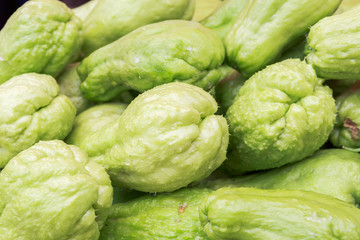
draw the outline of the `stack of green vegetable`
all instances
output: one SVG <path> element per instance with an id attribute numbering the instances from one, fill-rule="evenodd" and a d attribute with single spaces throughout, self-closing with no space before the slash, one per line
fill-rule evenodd
<path id="1" fill-rule="evenodd" d="M 58 0 L 30 0 L 13 14 L 0 32 L 0 177 L 0 240 L 62 240 L 175 239 L 360 239 L 360 129 L 360 90 L 350 86 L 360 78 L 360 2 L 333 0 L 196 0 L 156 0 L 94 0 L 72 10 Z"/>

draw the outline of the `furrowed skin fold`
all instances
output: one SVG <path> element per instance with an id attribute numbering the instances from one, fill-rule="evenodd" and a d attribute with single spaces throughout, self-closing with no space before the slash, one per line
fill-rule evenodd
<path id="1" fill-rule="evenodd" d="M 312 27 L 311 28 L 307 40 L 307 47 L 306 56 L 307 62 L 313 66 L 318 76 L 325 79 L 360 80 L 360 53 L 359 49 L 360 39 L 360 4 L 351 9 L 340 14 L 328 17 L 321 20 Z"/>
<path id="2" fill-rule="evenodd" d="M 233 103 L 227 112 L 226 117 L 229 123 L 230 135 L 230 151 L 225 165 L 232 174 L 240 174 L 245 172 L 275 168 L 289 163 L 298 161 L 310 155 L 320 148 L 328 138 L 335 122 L 336 106 L 329 87 L 322 85 L 323 81 L 317 77 L 311 66 L 297 59 L 290 59 L 269 66 L 251 77 L 240 89 Z"/>
<path id="3" fill-rule="evenodd" d="M 154 88 L 136 97 L 118 118 L 97 131 L 87 134 L 80 134 L 76 137 L 71 137 L 69 143 L 77 145 L 88 153 L 91 159 L 105 167 L 110 175 L 112 182 L 115 186 L 122 186 L 145 192 L 169 192 L 188 185 L 192 182 L 201 180 L 206 177 L 225 160 L 229 134 L 225 118 L 214 114 L 217 110 L 217 104 L 212 96 L 200 88 L 186 83 L 169 83 Z"/>
<path id="4" fill-rule="evenodd" d="M 251 75 L 260 70 L 275 60 L 287 46 L 300 37 L 304 36 L 311 26 L 321 19 L 332 14 L 340 3 L 340 0 L 321 0 L 317 1 L 309 0 L 255 0 L 251 1 L 247 1 L 245 5 L 238 15 L 233 26 L 226 36 L 224 41 L 226 49 L 226 56 L 228 64 L 235 68 L 245 75 Z"/>
<path id="5" fill-rule="evenodd" d="M 64 3 L 54 0 L 33 0 L 27 2 L 14 13 L 0 32 L 0 84 L 10 79 L 11 77 L 25 73 L 41 73 L 51 75 L 55 78 L 79 51 L 83 41 L 82 34 L 82 25 L 81 21 Z"/>

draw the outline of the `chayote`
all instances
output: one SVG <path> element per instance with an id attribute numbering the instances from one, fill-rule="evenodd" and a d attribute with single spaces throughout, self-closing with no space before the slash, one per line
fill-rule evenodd
<path id="1" fill-rule="evenodd" d="M 264 189 L 278 189 L 297 190 L 314 191 L 322 194 L 326 194 L 344 201 L 360 208 L 360 155 L 356 153 L 341 149 L 327 149 L 325 150 L 320 150 L 311 156 L 302 161 L 287 165 L 274 169 L 232 178 L 221 178 L 202 182 L 199 186 L 213 189 L 217 189 L 225 187 L 252 187 Z"/>
<path id="2" fill-rule="evenodd" d="M 306 58 L 308 63 L 312 64 L 318 76 L 327 79 L 333 79 L 356 80 L 360 79 L 360 53 L 359 49 L 360 41 L 360 4 L 343 13 L 329 17 L 323 19 L 313 26 L 311 28 L 307 40 L 307 54 Z"/>
<path id="3" fill-rule="evenodd" d="M 88 15 L 89 15 L 96 5 L 99 0 L 91 0 L 87 2 L 73 9 L 72 9 L 75 15 L 79 17 L 82 21 L 84 21 Z"/>
<path id="4" fill-rule="evenodd" d="M 124 204 L 116 204 L 111 207 L 109 216 L 100 234 L 100 240 L 136 240 L 140 239 L 145 240 L 161 239 L 194 240 L 205 240 L 209 239 L 202 229 L 199 218 L 199 206 L 205 197 L 213 191 L 208 189 L 195 189 L 183 189 L 170 193 L 144 196 Z"/>
<path id="5" fill-rule="evenodd" d="M 81 46 L 82 42 L 82 26 L 81 22 L 65 4 L 59 1 L 53 0 L 33 0 L 27 2 L 14 13 L 0 32 L 0 84 L 8 80 L 12 77 L 20 74 L 34 72 L 48 74 L 56 77 L 68 63 L 77 53 Z"/>
<path id="6" fill-rule="evenodd" d="M 332 89 L 334 98 L 336 98 L 343 94 L 344 94 L 348 91 L 352 91 L 352 89 L 357 88 L 357 82 L 360 83 L 360 81 L 358 80 L 327 80 L 329 81 L 325 81 L 325 84 L 329 86 Z"/>
<path id="7" fill-rule="evenodd" d="M 264 190 L 252 188 L 223 188 L 209 195 L 200 206 L 200 217 L 204 230 L 210 239 L 219 240 L 224 239 L 259 239 L 263 240 L 286 239 L 311 239 L 315 240 L 322 239 L 338 239 L 347 240 L 360 239 L 360 210 L 352 205 L 326 195 L 313 192 L 301 191 L 279 190 Z"/>
<path id="8" fill-rule="evenodd" d="M 70 146 L 59 140 L 40 142 L 19 154 L 10 161 L 0 174 L 0 239 L 9 240 L 9 239 L 24 240 L 34 239 L 41 240 L 60 240 L 71 239 L 82 240 L 86 239 L 97 240 L 99 236 L 99 232 L 107 217 L 112 201 L 112 189 L 109 177 L 104 169 L 94 162 L 89 162 L 86 153 L 74 146 Z"/>
<path id="9" fill-rule="evenodd" d="M 71 64 L 63 71 L 57 79 L 60 88 L 60 92 L 70 98 L 70 99 L 73 103 L 76 109 L 77 114 L 78 114 L 93 105 L 93 103 L 84 97 L 80 89 L 81 84 L 81 80 L 77 73 L 77 68 L 78 64 Z"/>
<path id="10" fill-rule="evenodd" d="M 78 72 L 83 82 L 81 88 L 87 98 L 97 101 L 105 101 L 113 98 L 120 93 L 128 89 L 133 89 L 142 92 L 158 85 L 175 81 L 180 81 L 190 83 L 208 90 L 220 80 L 221 76 L 221 71 L 220 67 L 224 59 L 224 48 L 222 42 L 216 34 L 199 23 L 181 20 L 171 20 L 152 24 L 138 29 L 118 40 L 96 51 L 88 57 L 84 59 L 78 69 Z"/>
<path id="11" fill-rule="evenodd" d="M 69 142 L 78 146 L 86 151 L 92 159 L 105 167 L 110 175 L 113 184 L 146 192 L 157 192 L 172 191 L 185 186 L 192 182 L 204 179 L 225 160 L 229 134 L 226 120 L 221 116 L 214 115 L 217 109 L 217 104 L 212 96 L 200 88 L 186 83 L 169 83 L 154 88 L 136 97 L 128 106 L 118 119 L 93 133 L 71 137 Z"/>
<path id="12" fill-rule="evenodd" d="M 31 146 L 41 140 L 64 139 L 71 130 L 75 118 L 76 110 L 74 106 L 69 98 L 59 93 L 59 87 L 52 76 L 33 73 L 28 73 L 14 77 L 8 81 L 0 85 L 0 168 L 4 167 L 9 160 L 21 151 Z"/>
<path id="13" fill-rule="evenodd" d="M 235 98 L 240 88 L 242 87 L 246 80 L 246 78 L 244 77 L 235 70 L 233 70 L 230 74 L 220 81 L 215 87 L 215 97 L 219 104 L 219 111 L 221 114 L 225 114 L 229 107 L 232 105 Z"/>
<path id="14" fill-rule="evenodd" d="M 232 27 L 235 21 L 237 16 L 243 8 L 248 0 L 225 0 L 217 10 L 212 14 L 201 22 L 203 25 L 211 29 L 217 33 L 221 39 L 224 39 L 225 37 Z"/>
<path id="15" fill-rule="evenodd" d="M 342 0 L 342 1 L 338 8 L 334 14 L 340 14 L 346 11 L 351 9 L 355 6 L 360 4 L 360 1 L 358 0 Z"/>
<path id="16" fill-rule="evenodd" d="M 191 20 L 195 6 L 195 0 L 178 0 L 174 1 L 164 0 L 139 0 L 135 1 L 131 0 L 99 0 L 90 13 L 84 20 L 84 41 L 83 50 L 86 56 L 87 55 L 99 48 L 105 46 L 136 29 L 145 25 L 166 20 L 177 19 Z"/>
<path id="17" fill-rule="evenodd" d="M 203 20 L 209 16 L 215 11 L 222 5 L 222 0 L 195 0 L 195 8 L 194 13 L 192 17 L 192 21 L 196 21 L 199 22 Z"/>
<path id="18" fill-rule="evenodd" d="M 108 127 L 116 122 L 127 106 L 126 104 L 118 103 L 103 103 L 105 104 L 100 104 L 89 108 L 83 112 L 78 115 L 75 119 L 72 131 L 66 139 L 66 142 L 73 143 L 77 143 L 78 139 L 87 138 L 91 138 L 91 135 L 96 134 L 96 132 Z"/>
<path id="19" fill-rule="evenodd" d="M 226 162 L 228 169 L 234 174 L 277 167 L 300 160 L 312 154 L 324 144 L 333 128 L 335 121 L 336 109 L 335 102 L 332 96 L 330 88 L 322 85 L 323 81 L 317 77 L 311 66 L 297 59 L 290 59 L 269 66 L 265 69 L 257 73 L 247 80 L 238 93 L 234 102 L 226 113 L 230 131 L 230 145 L 231 151 Z"/>
<path id="20" fill-rule="evenodd" d="M 342 0 L 316 0 L 318 1 L 309 0 L 249 0 L 239 13 L 231 29 L 226 36 L 224 41 L 226 50 L 226 56 L 228 64 L 237 69 L 244 75 L 250 75 L 263 68 L 277 58 L 287 46 L 300 37 L 304 36 L 311 26 L 321 19 L 332 14 Z"/>
<path id="21" fill-rule="evenodd" d="M 337 120 L 334 128 L 329 138 L 332 144 L 337 147 L 360 148 L 360 130 L 358 126 L 360 123 L 360 91 L 355 91 L 349 92 L 340 96 L 336 98 L 337 111 Z"/>

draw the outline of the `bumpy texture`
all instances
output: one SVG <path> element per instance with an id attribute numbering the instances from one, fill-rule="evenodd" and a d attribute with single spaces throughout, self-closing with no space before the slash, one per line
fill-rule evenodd
<path id="1" fill-rule="evenodd" d="M 307 40 L 307 54 L 306 58 L 309 63 L 312 64 L 318 76 L 327 79 L 333 79 L 356 80 L 360 79 L 360 52 L 359 48 L 360 42 L 360 4 L 352 9 L 340 14 L 325 18 L 320 21 L 311 28 Z"/>
<path id="2" fill-rule="evenodd" d="M 99 236 L 99 231 L 106 219 L 112 200 L 112 189 L 109 177 L 103 168 L 95 163 L 89 162 L 86 153 L 74 146 L 69 146 L 59 140 L 54 140 L 39 143 L 20 153 L 10 161 L 0 174 L 0 239 L 7 240 L 11 239 L 24 240 L 32 239 L 43 240 L 63 240 L 67 239 L 82 240 L 97 240 Z"/>
<path id="3" fill-rule="evenodd" d="M 341 1 L 339 0 L 320 0 L 316 1 L 310 0 L 261 0 L 257 1 L 248 1 L 237 17 L 233 26 L 226 36 L 224 41 L 227 54 L 227 60 L 231 66 L 238 69 L 241 73 L 250 75 L 263 68 L 274 60 L 279 56 L 286 46 L 305 34 L 311 26 L 321 19 L 332 14 L 335 10 Z"/>
<path id="4" fill-rule="evenodd" d="M 224 39 L 227 34 L 231 29 L 236 20 L 237 16 L 243 8 L 248 0 L 225 0 L 222 4 L 217 10 L 216 12 L 215 12 L 207 18 L 200 22 L 203 24 L 203 25 L 211 29 L 217 33 L 221 39 Z"/>
<path id="5" fill-rule="evenodd" d="M 87 55 L 99 48 L 104 46 L 114 41 L 136 29 L 145 25 L 157 22 L 173 19 L 180 19 L 191 20 L 195 6 L 195 0 L 139 0 L 135 1 L 131 0 L 99 0 L 90 13 L 84 20 L 84 38 L 83 52 Z"/>
<path id="6" fill-rule="evenodd" d="M 80 89 L 81 84 L 81 80 L 77 73 L 76 67 L 77 69 L 78 64 L 71 64 L 63 71 L 57 79 L 60 88 L 60 92 L 66 96 L 70 98 L 76 109 L 77 114 L 78 114 L 93 105 L 93 103 L 85 98 L 82 93 Z"/>
<path id="7" fill-rule="evenodd" d="M 233 178 L 226 178 L 209 181 L 205 181 L 199 186 L 217 189 L 224 187 L 252 187 L 264 189 L 278 189 L 299 190 L 312 191 L 329 195 L 354 205 L 360 208 L 360 155 L 356 153 L 340 149 L 329 149 L 325 150 L 320 150 L 308 158 L 302 161 L 271 170 Z"/>
<path id="8" fill-rule="evenodd" d="M 100 104 L 92 107 L 79 114 L 75 119 L 74 125 L 72 130 L 68 137 L 67 136 L 66 142 L 73 143 L 78 141 L 77 139 L 87 138 L 94 134 L 98 131 L 102 131 L 103 128 L 106 128 L 111 125 L 116 121 L 126 108 L 127 106 L 126 104 L 118 103 L 106 103 L 104 104 Z"/>
<path id="9" fill-rule="evenodd" d="M 154 88 L 138 96 L 131 103 L 115 122 L 89 135 L 72 138 L 71 142 L 85 150 L 93 160 L 106 167 L 114 185 L 120 185 L 142 191 L 155 192 L 172 191 L 185 186 L 194 181 L 201 180 L 206 177 L 225 160 L 229 134 L 226 120 L 221 116 L 214 115 L 218 107 L 212 96 L 200 88 L 184 83 L 168 83 Z"/>
<path id="10" fill-rule="evenodd" d="M 334 128 L 330 136 L 331 143 L 338 147 L 342 147 L 342 146 L 350 148 L 360 148 L 360 130 L 358 126 L 360 123 L 360 90 L 355 92 L 350 92 L 347 94 L 342 95 L 336 98 L 336 103 L 338 112 L 337 115 L 337 120 Z"/>
<path id="11" fill-rule="evenodd" d="M 235 174 L 256 170 L 267 169 L 277 167 L 300 160 L 312 154 L 325 143 L 334 125 L 336 109 L 335 102 L 328 87 L 322 85 L 322 80 L 317 77 L 313 69 L 307 64 L 296 59 L 292 59 L 271 65 L 251 77 L 241 88 L 233 104 L 227 112 L 226 116 L 228 120 L 230 129 L 230 143 L 231 151 L 226 162 L 228 169 Z"/>
<path id="12" fill-rule="evenodd" d="M 71 130 L 75 118 L 76 110 L 74 106 L 68 97 L 59 94 L 59 88 L 54 78 L 48 75 L 37 74 L 33 73 L 26 73 L 28 74 L 19 75 L 0 85 L 0 168 L 4 167 L 9 160 L 21 151 L 31 146 L 40 140 L 64 139 Z"/>
<path id="13" fill-rule="evenodd" d="M 175 81 L 187 82 L 208 90 L 220 80 L 221 76 L 221 69 L 219 69 L 224 59 L 224 48 L 222 42 L 215 33 L 198 23 L 180 20 L 172 20 L 151 24 L 138 29 L 118 40 L 96 51 L 88 57 L 84 59 L 78 69 L 78 72 L 83 82 L 81 87 L 86 97 L 98 101 L 105 101 L 110 99 L 129 88 L 142 92 L 158 85 Z"/>
<path id="14" fill-rule="evenodd" d="M 139 240 L 137 239 L 148 240 L 158 239 L 164 240 L 168 239 L 187 240 L 207 240 L 208 238 L 202 229 L 199 218 L 199 204 L 213 191 L 206 189 L 184 189 L 168 194 L 158 194 L 154 196 L 145 196 L 124 204 L 117 204 L 112 206 L 110 210 L 109 217 L 101 231 L 100 240 Z"/>
<path id="15" fill-rule="evenodd" d="M 32 72 L 48 74 L 54 76 L 60 73 L 65 66 L 78 51 L 82 43 L 82 39 L 81 32 L 82 26 L 81 22 L 65 4 L 59 1 L 53 0 L 33 0 L 27 2 L 14 13 L 0 32 L 0 84 L 19 74 Z"/>
<path id="16" fill-rule="evenodd" d="M 353 206 L 344 202 L 326 195 L 312 192 L 300 191 L 278 190 L 263 190 L 251 188 L 224 188 L 218 190 L 210 195 L 200 206 L 200 217 L 204 230 L 210 239 L 219 240 L 224 239 L 259 239 L 263 240 L 286 239 L 306 239 L 310 240 L 327 239 L 338 239 L 347 240 L 360 239 L 360 210 Z"/>

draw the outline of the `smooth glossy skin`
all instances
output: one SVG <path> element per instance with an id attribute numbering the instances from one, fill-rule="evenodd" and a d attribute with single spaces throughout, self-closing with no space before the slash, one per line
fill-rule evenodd
<path id="1" fill-rule="evenodd" d="M 307 54 L 306 58 L 308 63 L 312 64 L 318 76 L 327 79 L 333 79 L 356 80 L 360 79 L 360 53 L 359 49 L 360 41 L 360 5 L 359 5 L 341 14 L 325 18 L 320 21 L 311 28 L 307 40 Z"/>
<path id="2" fill-rule="evenodd" d="M 31 146 L 41 140 L 64 139 L 71 130 L 75 118 L 76 110 L 70 99 L 59 92 L 59 87 L 53 77 L 47 75 L 32 73 L 19 75 L 0 85 L 0 168 L 4 167 L 9 160 L 21 151 Z"/>
<path id="3" fill-rule="evenodd" d="M 175 19 L 180 19 L 191 20 L 195 6 L 195 0 L 139 0 L 135 1 L 131 0 L 99 0 L 89 15 L 84 19 L 84 35 L 85 39 L 83 49 L 85 55 L 88 55 L 97 49 L 111 43 L 134 30 L 138 28 L 152 23 Z"/>
<path id="4" fill-rule="evenodd" d="M 200 22 L 203 24 L 203 25 L 211 29 L 217 33 L 222 40 L 224 39 L 227 34 L 231 29 L 236 20 L 237 16 L 243 8 L 248 0 L 225 0 L 217 10 L 207 18 Z"/>
<path id="5" fill-rule="evenodd" d="M 101 231 L 100 240 L 151 240 L 155 239 L 164 240 L 168 239 L 189 240 L 205 240 L 209 239 L 202 229 L 199 219 L 199 206 L 203 199 L 210 194 L 213 190 L 205 189 L 183 189 L 178 191 L 167 194 L 159 194 L 152 196 L 148 195 L 124 204 L 116 204 L 111 207 L 109 217 Z"/>
<path id="6" fill-rule="evenodd" d="M 300 37 L 305 35 L 311 26 L 321 19 L 332 14 L 340 3 L 340 0 L 320 0 L 316 1 L 310 0 L 249 0 L 238 15 L 233 26 L 226 36 L 224 41 L 226 49 L 226 55 L 229 65 L 237 69 L 244 75 L 250 75 L 262 69 L 267 65 L 273 62 L 282 52 L 287 46 Z"/>
<path id="7" fill-rule="evenodd" d="M 336 99 L 337 111 L 337 120 L 334 128 L 330 136 L 331 143 L 338 147 L 360 148 L 360 131 L 359 127 L 360 121 L 360 91 L 356 91 L 352 92 L 351 91 L 346 94 L 340 96 Z"/>
<path id="8" fill-rule="evenodd" d="M 77 68 L 78 64 L 71 64 L 63 71 L 57 79 L 60 88 L 60 92 L 70 98 L 76 109 L 77 115 L 94 104 L 94 103 L 85 98 L 82 93 L 80 88 L 81 84 L 81 80 L 77 73 Z"/>
<path id="9" fill-rule="evenodd" d="M 217 110 L 217 104 L 212 96 L 200 88 L 186 83 L 169 83 L 154 88 L 136 97 L 117 120 L 92 134 L 73 138 L 71 143 L 76 145 L 85 150 L 93 160 L 105 167 L 110 175 L 114 185 L 118 185 L 146 192 L 164 192 L 173 191 L 187 185 L 192 182 L 201 180 L 206 177 L 225 160 L 229 134 L 225 118 L 214 114 Z"/>
<path id="10" fill-rule="evenodd" d="M 82 23 L 64 3 L 54 0 L 33 0 L 27 2 L 14 13 L 0 32 L 0 84 L 8 80 L 12 77 L 20 74 L 33 72 L 47 74 L 54 76 L 58 75 L 68 63 L 72 57 L 76 55 L 80 48 L 82 43 Z"/>
<path id="11" fill-rule="evenodd" d="M 312 191 L 332 196 L 360 208 L 360 155 L 356 153 L 341 149 L 327 149 L 325 150 L 320 150 L 304 160 L 278 168 L 272 170 L 264 171 L 234 178 L 225 178 L 207 181 L 205 181 L 199 186 L 215 189 L 226 187 L 251 187 L 265 189 L 276 189 L 299 190 Z"/>
<path id="12" fill-rule="evenodd" d="M 321 239 L 332 240 L 349 240 L 360 239 L 360 210 L 352 205 L 326 195 L 313 192 L 301 191 L 279 190 L 263 190 L 252 188 L 224 188 L 218 190 L 210 195 L 200 206 L 200 217 L 204 230 L 210 239 L 223 240 L 221 239 L 248 240 L 299 239 L 316 240 Z"/>
<path id="13" fill-rule="evenodd" d="M 224 59 L 224 48 L 222 42 L 216 34 L 199 23 L 181 20 L 171 20 L 158 23 L 156 23 L 140 28 L 120 39 L 96 51 L 88 57 L 84 59 L 78 69 L 78 72 L 83 82 L 81 88 L 87 98 L 97 101 L 104 101 L 113 98 L 118 94 L 128 89 L 133 89 L 142 92 L 162 84 L 177 81 L 190 83 L 205 89 L 209 90 L 221 79 L 221 72 L 220 67 Z"/>
<path id="14" fill-rule="evenodd" d="M 106 219 L 112 202 L 112 189 L 109 177 L 103 168 L 94 162 L 89 162 L 86 153 L 74 146 L 70 146 L 59 140 L 43 141 L 20 153 L 10 161 L 0 174 L 0 239 L 8 240 L 12 239 L 23 240 L 35 239 L 40 240 L 63 240 L 67 239 L 82 240 L 97 240 L 99 236 L 99 231 Z"/>
<path id="15" fill-rule="evenodd" d="M 297 59 L 291 59 L 271 65 L 254 75 L 245 82 L 226 114 L 230 130 L 230 145 L 231 151 L 226 162 L 227 168 L 234 174 L 239 174 L 250 171 L 268 169 L 278 167 L 289 163 L 298 161 L 312 154 L 324 144 L 333 128 L 335 121 L 336 108 L 334 100 L 328 87 L 322 85 L 323 81 L 317 77 L 311 66 Z"/>

